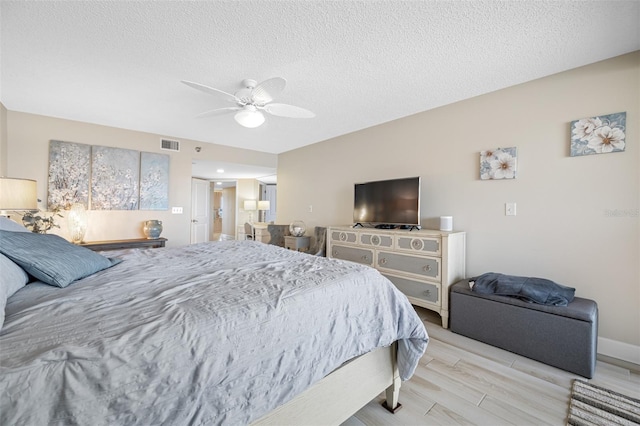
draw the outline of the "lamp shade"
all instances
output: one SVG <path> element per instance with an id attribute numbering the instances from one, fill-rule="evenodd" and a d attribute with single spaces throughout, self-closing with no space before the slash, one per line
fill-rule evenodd
<path id="1" fill-rule="evenodd" d="M 235 114 L 234 119 L 241 125 L 248 128 L 253 128 L 258 127 L 265 122 L 265 118 L 262 112 L 258 111 L 255 106 L 251 105 L 246 105 L 242 110 Z"/>
<path id="2" fill-rule="evenodd" d="M 256 200 L 245 200 L 244 203 L 244 210 L 249 211 L 254 211 L 257 209 L 256 204 Z"/>
<path id="3" fill-rule="evenodd" d="M 37 210 L 37 182 L 34 180 L 14 178 L 8 178 L 2 177 L 0 180 L 0 210 Z"/>
<path id="4" fill-rule="evenodd" d="M 270 210 L 270 201 L 268 200 L 262 200 L 258 201 L 258 210 Z"/>

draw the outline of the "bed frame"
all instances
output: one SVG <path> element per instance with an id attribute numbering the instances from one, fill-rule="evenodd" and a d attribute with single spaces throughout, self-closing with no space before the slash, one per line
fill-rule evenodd
<path id="1" fill-rule="evenodd" d="M 345 421 L 382 392 L 386 391 L 386 402 L 382 405 L 393 413 L 402 406 L 397 402 L 401 383 L 396 362 L 397 342 L 388 347 L 378 348 L 347 363 L 331 373 L 302 393 L 287 403 L 279 407 L 256 421 L 251 425 L 325 425 L 329 424 L 338 425 Z"/>

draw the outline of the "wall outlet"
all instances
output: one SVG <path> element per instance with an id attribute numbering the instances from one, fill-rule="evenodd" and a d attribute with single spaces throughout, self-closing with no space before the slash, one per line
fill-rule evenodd
<path id="1" fill-rule="evenodd" d="M 516 216 L 516 203 L 514 202 L 507 202 L 509 203 L 505 203 L 505 215 L 508 216 Z"/>
<path id="2" fill-rule="evenodd" d="M 310 205 L 308 207 L 308 212 L 311 213 L 313 212 L 313 207 L 314 206 Z"/>
<path id="3" fill-rule="evenodd" d="M 183 214 L 183 207 L 172 207 L 172 214 Z"/>

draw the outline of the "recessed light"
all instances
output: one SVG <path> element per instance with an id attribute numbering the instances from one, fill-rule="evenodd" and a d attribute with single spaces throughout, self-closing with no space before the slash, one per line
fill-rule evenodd
<path id="1" fill-rule="evenodd" d="M 217 169 L 216 172 L 219 173 L 224 173 L 224 169 Z"/>
<path id="2" fill-rule="evenodd" d="M 222 182 L 216 182 L 216 185 L 222 185 Z"/>

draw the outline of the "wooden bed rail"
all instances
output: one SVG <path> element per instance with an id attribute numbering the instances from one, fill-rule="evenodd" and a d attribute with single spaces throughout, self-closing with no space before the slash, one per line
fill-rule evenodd
<path id="1" fill-rule="evenodd" d="M 394 413 L 400 407 L 398 401 L 399 391 L 401 382 L 398 371 L 396 359 L 397 342 L 388 347 L 378 348 L 347 363 L 331 373 L 302 393 L 287 403 L 277 408 L 256 421 L 251 425 L 338 425 L 342 423 L 384 391 L 386 396 L 385 408 Z"/>

